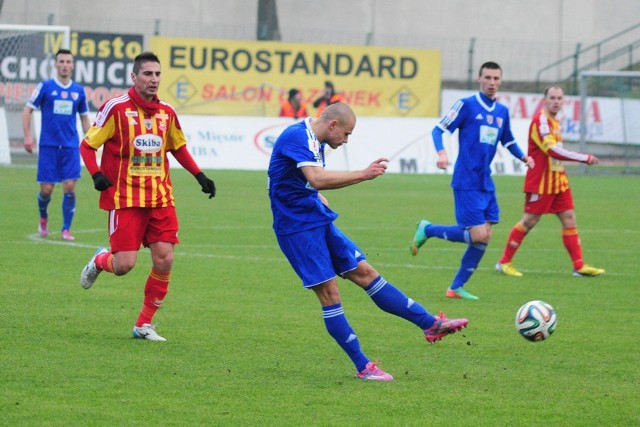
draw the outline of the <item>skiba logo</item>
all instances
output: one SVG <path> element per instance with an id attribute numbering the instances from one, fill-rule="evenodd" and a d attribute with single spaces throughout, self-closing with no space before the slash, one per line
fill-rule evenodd
<path id="1" fill-rule="evenodd" d="M 142 134 L 134 137 L 133 142 L 134 147 L 138 150 L 142 152 L 156 152 L 160 150 L 162 146 L 163 141 L 161 137 L 157 135 L 153 134 Z"/>

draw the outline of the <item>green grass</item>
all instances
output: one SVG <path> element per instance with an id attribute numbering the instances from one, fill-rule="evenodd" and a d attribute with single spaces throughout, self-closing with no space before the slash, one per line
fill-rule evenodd
<path id="1" fill-rule="evenodd" d="M 381 312 L 357 286 L 341 281 L 344 308 L 367 354 L 397 378 L 392 384 L 366 383 L 353 379 L 353 366 L 324 330 L 319 306 L 312 292 L 305 291 L 281 254 L 273 236 L 264 172 L 210 171 L 219 189 L 217 198 L 208 201 L 193 178 L 183 171 L 173 171 L 181 227 L 169 296 L 154 320 L 167 343 L 140 342 L 129 337 L 140 307 L 144 283 L 150 267 L 149 251 L 141 250 L 136 268 L 124 278 L 103 274 L 88 292 L 79 287 L 79 273 L 98 245 L 107 245 L 106 214 L 97 208 L 97 196 L 87 175 L 79 182 L 74 244 L 60 241 L 57 232 L 44 241 L 35 235 L 37 222 L 35 168 L 24 166 L 0 168 L 0 252 L 2 308 L 0 312 L 0 425 L 164 425 L 375 425 L 438 426 L 639 425 L 640 389 L 638 306 L 640 181 L 639 177 L 571 176 L 585 260 L 608 270 L 605 276 L 594 279 L 572 278 L 570 261 L 561 242 L 559 223 L 555 217 L 545 217 L 524 243 L 514 262 L 526 275 L 518 280 L 492 271 L 511 226 L 519 219 L 522 207 L 521 177 L 496 177 L 502 216 L 486 255 L 467 288 L 481 297 L 479 302 L 448 300 L 443 295 L 457 268 L 464 246 L 441 241 L 429 241 L 417 257 L 410 256 L 407 245 L 419 218 L 449 224 L 454 218 L 449 176 L 388 175 L 350 188 L 324 193 L 340 215 L 338 225 L 357 242 L 383 276 L 432 311 L 471 319 L 468 329 L 431 346 L 423 340 L 421 331 L 403 320 Z M 550 340 L 533 344 L 519 337 L 512 322 L 518 307 L 532 298 L 551 302 L 558 314 L 558 328 Z M 61 188 L 57 188 L 50 206 L 50 227 L 56 231 L 60 225 Z"/>

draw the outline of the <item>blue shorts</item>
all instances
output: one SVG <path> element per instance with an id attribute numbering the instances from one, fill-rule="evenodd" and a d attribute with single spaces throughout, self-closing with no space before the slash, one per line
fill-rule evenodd
<path id="1" fill-rule="evenodd" d="M 58 183 L 69 180 L 76 180 L 80 179 L 81 173 L 81 168 L 79 148 L 74 147 L 40 146 L 39 150 L 37 180 L 40 183 Z"/>
<path id="2" fill-rule="evenodd" d="M 327 281 L 338 275 L 342 275 L 357 268 L 358 263 L 366 259 L 364 255 L 354 243 L 332 223 L 330 223 L 319 227 L 297 233 L 285 235 L 276 235 L 279 246 L 295 271 L 302 280 L 302 284 L 306 289 Z"/>
<path id="3" fill-rule="evenodd" d="M 499 208 L 496 196 L 494 191 L 454 190 L 455 213 L 457 224 L 462 227 L 467 228 L 484 224 L 488 222 L 494 224 L 499 223 Z"/>

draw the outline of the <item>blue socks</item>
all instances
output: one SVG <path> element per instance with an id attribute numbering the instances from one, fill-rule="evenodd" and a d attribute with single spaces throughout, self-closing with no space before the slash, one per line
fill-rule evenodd
<path id="1" fill-rule="evenodd" d="M 40 214 L 40 218 L 48 218 L 48 214 L 47 209 L 51 199 L 50 197 L 46 199 L 43 198 L 40 192 L 38 192 L 37 196 L 38 206 Z"/>
<path id="2" fill-rule="evenodd" d="M 75 193 L 71 192 L 72 193 L 65 193 L 64 196 L 62 206 L 63 219 L 63 223 L 62 230 L 69 230 L 74 217 L 76 205 L 76 200 Z"/>
<path id="3" fill-rule="evenodd" d="M 435 317 L 429 313 L 421 305 L 405 295 L 404 293 L 380 276 L 378 276 L 371 284 L 364 289 L 376 305 L 384 311 L 410 321 L 422 329 L 427 329 L 433 325 L 435 321 Z"/>
<path id="4" fill-rule="evenodd" d="M 358 372 L 362 372 L 369 360 L 361 350 L 358 338 L 346 319 L 343 308 L 341 304 L 336 304 L 330 306 L 322 307 L 322 310 L 325 326 L 328 332 L 353 362 Z"/>
<path id="5" fill-rule="evenodd" d="M 450 289 L 454 290 L 463 287 L 469 279 L 477 267 L 485 252 L 488 244 L 480 243 L 469 245 L 462 258 L 460 268 L 454 278 Z"/>
<path id="6" fill-rule="evenodd" d="M 468 230 L 457 225 L 445 225 L 431 224 L 425 228 L 425 234 L 427 238 L 435 237 L 453 242 L 470 243 L 470 238 Z"/>

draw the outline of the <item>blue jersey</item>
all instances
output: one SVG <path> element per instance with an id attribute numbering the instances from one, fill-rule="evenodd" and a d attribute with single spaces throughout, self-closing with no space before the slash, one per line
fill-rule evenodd
<path id="1" fill-rule="evenodd" d="M 300 168 L 305 166 L 324 167 L 325 163 L 324 152 L 324 144 L 319 142 L 310 125 L 311 118 L 308 118 L 286 128 L 276 141 L 272 152 L 268 169 L 268 189 L 273 217 L 273 227 L 276 234 L 283 235 L 294 233 L 320 226 L 331 222 L 336 219 L 338 215 L 322 203 L 317 190 L 308 183 Z"/>
<path id="2" fill-rule="evenodd" d="M 496 191 L 492 178 L 490 165 L 496 153 L 498 141 L 506 147 L 515 155 L 519 156 L 520 151 L 511 132 L 508 108 L 479 92 L 473 96 L 459 100 L 452 108 L 447 115 L 442 118 L 437 127 L 444 131 L 451 133 L 458 129 L 459 151 L 455 165 L 451 185 L 455 190 L 467 190 Z"/>
<path id="3" fill-rule="evenodd" d="M 38 84 L 27 103 L 28 107 L 41 110 L 42 124 L 39 145 L 44 146 L 73 147 L 78 148 L 80 141 L 77 129 L 77 114 L 88 114 L 88 107 L 84 87 L 72 81 L 68 85 L 64 86 L 55 79 L 49 79 Z"/>

